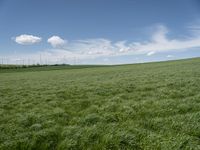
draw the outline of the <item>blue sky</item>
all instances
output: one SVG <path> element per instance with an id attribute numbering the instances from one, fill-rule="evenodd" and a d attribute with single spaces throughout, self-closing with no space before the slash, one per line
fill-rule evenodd
<path id="1" fill-rule="evenodd" d="M 72 63 L 109 64 L 132 63 L 151 61 L 156 61 L 194 57 L 200 56 L 200 2 L 197 0 L 0 0 L 0 58 L 5 63 L 39 63 L 42 58 L 42 63 Z"/>

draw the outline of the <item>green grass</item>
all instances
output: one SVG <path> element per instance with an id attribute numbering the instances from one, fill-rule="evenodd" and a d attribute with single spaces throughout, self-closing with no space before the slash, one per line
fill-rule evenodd
<path id="1" fill-rule="evenodd" d="M 200 150 L 200 58 L 186 60 L 152 63 L 106 67 L 99 67 L 76 69 L 46 69 L 46 71 L 34 71 L 4 72 L 0 73 L 0 150 L 13 150 L 17 149 L 28 150 L 30 149 L 41 150 L 67 149 L 76 150 L 82 149 L 93 150 L 121 149 L 142 150 Z"/>

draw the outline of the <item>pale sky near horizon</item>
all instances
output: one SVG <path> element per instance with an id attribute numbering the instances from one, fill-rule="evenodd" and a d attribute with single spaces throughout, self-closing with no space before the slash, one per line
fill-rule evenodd
<path id="1" fill-rule="evenodd" d="M 158 61 L 196 57 L 200 57 L 200 2 L 197 0 L 0 0 L 0 63 L 39 63 L 42 59 L 42 63 L 52 63 L 103 64 L 119 64 Z"/>

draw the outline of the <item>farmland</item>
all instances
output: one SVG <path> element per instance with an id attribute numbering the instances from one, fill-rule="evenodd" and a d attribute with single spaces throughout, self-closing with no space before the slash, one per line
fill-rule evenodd
<path id="1" fill-rule="evenodd" d="M 1 69 L 0 75 L 0 149 L 5 150 L 13 150 L 18 149 L 23 150 L 32 149 L 43 150 L 48 149 L 52 150 L 57 149 L 63 150 L 68 149 L 72 149 L 76 150 L 81 149 L 101 150 L 105 149 L 133 149 L 137 150 L 160 149 L 164 150 L 179 149 L 192 149 L 196 150 L 200 149 L 200 58 L 194 58 L 185 60 L 162 62 L 127 65 L 90 67 L 81 67 L 75 68 L 59 67 L 59 69 L 45 68 L 39 70 L 35 69 L 23 68 L 22 71 L 14 69 Z"/>

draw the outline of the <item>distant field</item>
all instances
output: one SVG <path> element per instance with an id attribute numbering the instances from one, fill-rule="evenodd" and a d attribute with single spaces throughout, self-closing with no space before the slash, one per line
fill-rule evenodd
<path id="1" fill-rule="evenodd" d="M 68 149 L 75 150 L 108 150 L 129 149 L 134 150 L 200 150 L 200 58 L 185 60 L 142 64 L 101 67 L 78 68 L 74 69 L 66 68 L 44 68 L 37 70 L 24 70 L 0 71 L 0 150 L 32 150 L 52 150 L 59 149 L 64 150 Z"/>

